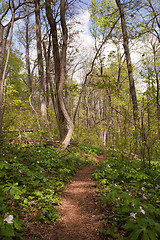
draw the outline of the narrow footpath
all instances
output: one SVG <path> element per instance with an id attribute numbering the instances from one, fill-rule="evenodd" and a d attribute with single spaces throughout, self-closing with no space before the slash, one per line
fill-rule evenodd
<path id="1" fill-rule="evenodd" d="M 95 181 L 93 180 L 92 173 L 94 172 L 95 166 L 93 163 L 91 166 L 85 167 L 78 172 L 73 178 L 71 183 L 66 187 L 62 194 L 61 200 L 62 204 L 59 208 L 59 213 L 61 217 L 57 223 L 53 227 L 53 231 L 51 235 L 45 236 L 48 237 L 43 239 L 52 240 L 97 240 L 104 239 L 100 235 L 98 230 L 100 226 L 100 216 L 99 208 L 97 200 L 97 195 L 95 185 Z M 97 162 L 105 160 L 103 156 L 95 158 Z"/>
<path id="2" fill-rule="evenodd" d="M 41 237 L 40 239 L 47 240 L 101 240 L 105 239 L 99 232 L 99 228 L 101 224 L 101 214 L 97 198 L 97 194 L 95 185 L 95 181 L 93 179 L 92 174 L 95 168 L 95 164 L 91 164 L 91 165 L 83 168 L 73 177 L 71 182 L 67 185 L 65 189 L 62 193 L 61 199 L 62 205 L 58 206 L 58 211 L 61 217 L 57 222 L 45 228 L 39 230 Z M 97 162 L 103 161 L 105 158 L 104 156 L 95 157 Z"/>

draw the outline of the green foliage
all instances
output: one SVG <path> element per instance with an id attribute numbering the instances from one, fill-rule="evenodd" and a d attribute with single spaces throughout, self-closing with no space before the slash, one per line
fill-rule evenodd
<path id="1" fill-rule="evenodd" d="M 103 152 L 102 147 L 97 146 L 80 144 L 79 148 L 80 148 L 81 151 L 87 153 L 87 154 L 91 154 L 93 156 L 101 155 Z"/>
<path id="2" fill-rule="evenodd" d="M 15 237 L 21 237 L 20 231 L 22 231 L 23 227 L 22 229 L 22 224 L 21 219 L 20 221 L 16 215 L 16 217 L 12 217 L 14 216 L 12 215 L 5 214 L 4 219 L 5 220 L 1 219 L 0 220 L 0 235 L 1 239 L 6 240 L 13 239 Z"/>
<path id="3" fill-rule="evenodd" d="M 127 157 L 118 157 L 122 154 L 118 151 L 109 150 L 110 157 L 100 164 L 96 171 L 95 170 L 94 176 L 97 180 L 100 191 L 100 198 L 102 203 L 102 207 L 105 208 L 108 203 L 113 207 L 114 213 L 109 219 L 110 224 L 114 224 L 121 228 L 123 224 L 123 228 L 127 231 L 128 235 L 127 239 L 141 240 L 145 239 L 151 240 L 155 240 L 159 239 L 160 235 L 159 227 L 160 227 L 159 219 L 160 217 L 159 198 L 160 190 L 160 181 L 159 177 L 160 173 L 160 169 L 159 165 L 152 163 L 152 169 L 146 168 L 139 159 L 131 160 Z M 106 231 L 104 228 L 104 232 Z"/>
<path id="4" fill-rule="evenodd" d="M 135 222 L 133 222 L 127 223 L 123 226 L 126 231 L 131 232 L 131 233 L 127 239 L 132 240 L 136 240 L 140 238 L 142 240 L 157 240 L 160 235 L 160 224 L 154 221 L 153 219 L 149 218 L 140 218 Z"/>
<path id="5" fill-rule="evenodd" d="M 73 148 L 71 152 L 60 153 L 55 149 L 51 147 L 40 147 L 40 145 L 29 147 L 23 144 L 23 146 L 17 146 L 10 144 L 7 142 L 3 142 L 0 149 L 0 227 L 0 239 L 14 239 L 17 235 L 17 239 L 19 239 L 23 230 L 22 225 L 25 223 L 24 218 L 35 223 L 39 221 L 48 223 L 53 222 L 59 217 L 55 206 L 61 204 L 59 197 L 59 193 L 64 189 L 64 183 L 70 179 L 73 175 L 82 165 L 86 164 L 85 160 L 80 157 L 78 148 Z M 95 152 L 99 150 L 95 146 Z M 23 224 L 22 223 L 20 219 L 23 219 Z"/>
<path id="6" fill-rule="evenodd" d="M 2 17 L 8 7 L 8 1 L 3 1 L 5 0 L 1 1 L 0 2 L 0 17 Z"/>
<path id="7" fill-rule="evenodd" d="M 7 70 L 6 77 L 7 80 L 5 81 L 4 90 L 3 108 L 4 110 L 3 123 L 3 127 L 5 130 L 9 129 L 13 130 L 28 129 L 30 128 L 32 123 L 37 121 L 34 118 L 34 117 L 33 113 L 29 104 L 29 99 L 28 101 L 29 96 L 27 87 L 25 83 L 25 74 L 22 74 L 23 63 L 21 57 L 15 50 L 15 52 L 11 51 Z M 30 121 L 27 120 L 30 119 Z"/>
<path id="8" fill-rule="evenodd" d="M 7 70 L 6 76 L 7 78 L 7 83 L 12 84 L 14 84 L 15 89 L 20 92 L 19 93 L 22 97 L 23 92 L 22 92 L 25 87 L 25 82 L 24 84 L 23 79 L 24 75 L 20 73 L 23 67 L 23 62 L 21 58 L 22 56 L 15 52 L 11 51 L 10 53 L 8 65 Z"/>
<path id="9" fill-rule="evenodd" d="M 118 18 L 119 15 L 115 1 L 110 0 L 106 1 L 105 0 L 101 0 L 95 1 L 97 0 L 92 0 L 92 2 L 89 9 L 91 15 L 90 16 L 91 27 L 90 29 L 92 34 L 96 39 L 102 35 L 104 36 L 108 34 L 106 33 L 109 32 L 115 22 Z"/>

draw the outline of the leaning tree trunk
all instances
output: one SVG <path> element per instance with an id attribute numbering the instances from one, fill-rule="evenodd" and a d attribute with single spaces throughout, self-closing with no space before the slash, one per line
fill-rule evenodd
<path id="1" fill-rule="evenodd" d="M 116 0 L 117 5 L 119 10 L 121 21 L 122 30 L 123 38 L 123 44 L 126 60 L 128 72 L 129 82 L 130 90 L 130 94 L 132 99 L 133 109 L 133 116 L 136 129 L 137 128 L 138 118 L 138 108 L 136 92 L 135 87 L 134 79 L 133 75 L 133 71 L 131 59 L 129 47 L 129 41 L 127 32 L 127 28 L 125 18 L 124 9 L 122 4 L 120 0 Z"/>
<path id="2" fill-rule="evenodd" d="M 58 96 L 61 108 L 62 111 L 66 121 L 67 122 L 68 130 L 67 134 L 62 144 L 61 150 L 63 151 L 66 149 L 70 142 L 74 128 L 74 125 L 69 115 L 64 102 L 63 94 L 64 86 L 66 79 L 66 61 L 67 45 L 68 35 L 66 22 L 65 15 L 66 11 L 65 4 L 65 0 L 61 0 L 60 5 L 60 13 L 61 21 L 62 33 L 63 43 L 62 47 L 61 54 L 60 71 L 61 69 L 60 80 L 58 90 Z"/>
<path id="3" fill-rule="evenodd" d="M 59 45 L 57 29 L 57 25 L 56 20 L 53 16 L 53 12 L 51 6 L 51 2 L 50 0 L 46 0 L 45 3 L 46 15 L 51 29 L 52 39 L 53 53 L 54 57 L 54 61 L 55 79 L 54 77 L 55 85 L 55 95 L 54 97 L 55 103 L 54 107 L 55 111 L 57 124 L 58 126 L 61 139 L 65 139 L 65 138 L 67 134 L 67 121 L 65 115 L 64 117 L 64 112 L 62 109 L 62 104 L 59 102 L 62 100 L 63 96 L 61 96 L 61 91 L 64 91 L 60 89 L 59 88 L 60 82 L 63 83 L 62 86 L 63 89 L 64 85 L 65 78 L 63 81 L 62 79 L 63 77 L 61 76 L 66 74 L 65 73 L 65 69 L 63 70 L 64 72 L 63 74 L 61 74 L 61 70 L 66 63 L 61 64 L 63 63 L 60 62 L 64 60 L 62 58 L 61 60 L 60 52 L 61 50 Z M 63 44 L 62 57 L 64 57 L 64 52 L 66 50 Z M 58 92 L 59 92 L 61 97 L 57 96 L 59 95 Z M 65 38 L 65 36 L 62 37 Z"/>

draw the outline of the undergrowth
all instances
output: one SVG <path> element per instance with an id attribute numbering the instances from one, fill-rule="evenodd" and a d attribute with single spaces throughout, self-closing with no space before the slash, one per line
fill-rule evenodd
<path id="1" fill-rule="evenodd" d="M 108 204 L 110 204 L 110 208 L 112 208 L 113 212 L 109 217 L 107 221 L 106 220 L 101 228 L 101 232 L 107 236 L 115 237 L 115 239 L 144 240 L 156 240 L 160 239 L 160 170 L 160 166 L 159 162 L 152 162 L 152 168 L 147 167 L 143 164 L 142 160 L 138 159 L 131 159 L 126 156 L 121 157 L 121 152 L 108 150 L 109 157 L 105 161 L 99 165 L 94 174 L 95 179 L 97 180 L 100 191 L 100 198 L 104 211 Z M 124 238 L 119 235 L 112 230 L 116 227 L 125 230 L 127 234 Z"/>
<path id="2" fill-rule="evenodd" d="M 79 149 L 75 147 L 64 152 L 60 153 L 54 148 L 50 146 L 45 148 L 38 145 L 37 146 L 17 145 L 13 145 L 7 142 L 3 142 L 0 151 L 0 239 L 6 240 L 17 239 L 23 239 L 23 232 L 26 222 L 31 221 L 35 223 L 42 222 L 47 223 L 54 222 L 59 217 L 55 206 L 61 204 L 59 197 L 60 193 L 63 189 L 66 181 L 70 180 L 74 173 L 84 165 L 89 164 L 91 160 L 89 158 L 80 156 Z"/>

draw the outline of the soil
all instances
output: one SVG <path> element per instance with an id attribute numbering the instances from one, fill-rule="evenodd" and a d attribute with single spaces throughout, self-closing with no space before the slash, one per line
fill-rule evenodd
<path id="1" fill-rule="evenodd" d="M 58 221 L 53 224 L 49 225 L 43 224 L 39 224 L 36 226 L 32 223 L 28 223 L 28 230 L 33 232 L 31 239 L 29 231 L 24 239 L 30 240 L 28 239 L 59 240 L 97 240 L 110 239 L 101 235 L 99 231 L 102 219 L 104 218 L 104 214 L 101 211 L 97 196 L 97 192 L 94 179 L 92 178 L 92 174 L 96 166 L 95 164 L 91 164 L 91 165 L 83 168 L 73 177 L 71 182 L 67 185 L 65 189 L 62 193 L 61 199 L 62 205 L 58 206 L 58 211 L 61 216 Z M 104 161 L 105 155 L 96 158 L 96 162 Z M 33 238 L 33 237 L 40 236 L 36 238 Z"/>

